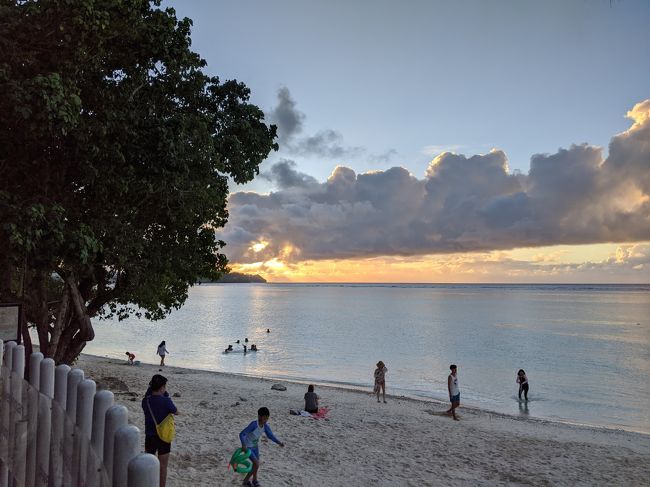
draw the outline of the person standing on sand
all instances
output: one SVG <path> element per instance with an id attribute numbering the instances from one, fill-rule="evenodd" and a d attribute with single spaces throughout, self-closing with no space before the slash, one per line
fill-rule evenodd
<path id="1" fill-rule="evenodd" d="M 378 403 L 380 402 L 379 395 L 381 390 L 383 398 L 383 402 L 386 403 L 385 396 L 385 375 L 388 371 L 383 361 L 379 361 L 376 365 L 377 368 L 375 369 L 374 374 L 375 383 L 374 386 L 374 393 L 376 394 Z"/>
<path id="2" fill-rule="evenodd" d="M 528 400 L 527 396 L 529 388 L 529 383 L 525 371 L 522 369 L 520 369 L 517 374 L 516 381 L 519 385 L 518 397 L 521 402 L 522 391 L 524 393 L 525 401 Z"/>
<path id="3" fill-rule="evenodd" d="M 448 377 L 448 388 L 451 405 L 450 409 L 445 413 L 452 416 L 454 420 L 458 421 L 455 410 L 460 404 L 460 394 L 458 382 L 457 371 L 457 366 L 453 363 L 450 367 L 451 372 Z"/>
<path id="4" fill-rule="evenodd" d="M 169 354 L 169 352 L 166 348 L 166 342 L 163 340 L 159 345 L 157 349 L 157 353 L 161 358 L 160 366 L 164 366 L 165 364 L 164 362 L 166 354 Z"/>
<path id="5" fill-rule="evenodd" d="M 158 456 L 160 467 L 160 474 L 159 487 L 165 487 L 166 481 L 167 469 L 171 447 L 171 443 L 164 442 L 158 436 L 156 429 L 156 424 L 161 422 L 170 414 L 179 414 L 177 409 L 166 391 L 166 387 L 167 379 L 161 375 L 157 374 L 153 376 L 148 389 L 142 401 L 142 407 L 144 412 L 145 422 L 145 452 Z"/>
<path id="6" fill-rule="evenodd" d="M 249 487 L 259 487 L 260 484 L 257 478 L 260 462 L 259 463 L 260 455 L 258 443 L 263 433 L 272 441 L 281 447 L 285 446 L 283 442 L 276 438 L 271 429 L 268 423 L 270 415 L 269 409 L 265 407 L 261 407 L 258 411 L 258 419 L 250 423 L 245 429 L 240 432 L 239 437 L 242 447 L 243 452 L 250 450 L 250 459 L 253 464 L 253 469 L 245 477 L 243 481 L 243 485 Z"/>

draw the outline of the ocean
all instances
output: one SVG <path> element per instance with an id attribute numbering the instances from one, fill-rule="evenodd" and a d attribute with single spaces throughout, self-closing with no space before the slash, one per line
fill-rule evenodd
<path id="1" fill-rule="evenodd" d="M 162 321 L 155 322 L 134 318 L 122 321 L 93 320 L 97 337 L 84 349 L 85 353 L 124 359 L 127 350 L 136 354 L 136 360 L 155 364 L 157 343 L 165 339 L 170 354 L 165 361 L 169 365 L 264 377 L 371 390 L 376 361 L 383 360 L 387 367 L 387 393 L 448 401 L 446 382 L 450 364 L 457 363 L 462 404 L 507 414 L 650 433 L 650 285 L 494 285 L 348 284 L 205 284 L 192 288 L 185 306 Z M 521 403 L 517 398 L 516 371 L 523 367 L 530 382 L 529 402 Z M 258 346 L 259 352 L 223 354 L 225 348 L 247 338 Z"/>

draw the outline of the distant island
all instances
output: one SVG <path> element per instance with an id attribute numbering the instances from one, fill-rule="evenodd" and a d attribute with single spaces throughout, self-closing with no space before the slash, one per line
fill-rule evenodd
<path id="1" fill-rule="evenodd" d="M 225 274 L 218 280 L 199 279 L 199 283 L 266 283 L 267 281 L 261 276 L 256 274 L 256 275 L 233 272 Z"/>

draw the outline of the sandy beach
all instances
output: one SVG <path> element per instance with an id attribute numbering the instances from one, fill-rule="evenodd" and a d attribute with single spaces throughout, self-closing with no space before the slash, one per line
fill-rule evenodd
<path id="1" fill-rule="evenodd" d="M 271 390 L 278 381 L 165 366 L 162 373 L 156 365 L 127 366 L 126 361 L 82 355 L 77 364 L 91 378 L 115 392 L 116 401 L 129 409 L 131 422 L 144 431 L 144 422 L 140 400 L 152 375 L 159 372 L 167 377 L 169 394 L 180 393 L 173 400 L 183 415 L 177 417 L 177 438 L 172 447 L 168 480 L 168 486 L 205 485 L 241 485 L 242 475 L 228 470 L 227 463 L 232 453 L 239 445 L 238 434 L 256 415 L 258 407 L 267 406 L 271 412 L 270 424 L 277 437 L 287 444 L 284 449 L 266 440 L 261 445 L 260 483 L 265 486 L 326 486 L 371 485 L 384 486 L 467 485 L 647 485 L 650 481 L 650 436 L 631 432 L 602 429 L 521 418 L 461 407 L 459 423 L 442 415 L 448 404 L 390 396 L 387 404 L 378 404 L 370 392 L 316 386 L 322 405 L 331 409 L 326 419 L 318 420 L 288 414 L 291 408 L 302 408 L 306 385 L 281 381 L 287 391 Z"/>

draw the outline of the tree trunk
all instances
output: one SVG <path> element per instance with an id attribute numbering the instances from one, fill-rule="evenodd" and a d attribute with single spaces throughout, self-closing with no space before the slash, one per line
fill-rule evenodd
<path id="1" fill-rule="evenodd" d="M 87 343 L 94 338 L 94 331 L 83 299 L 79 291 L 77 282 L 72 274 L 65 277 L 65 287 L 57 315 L 57 321 L 54 325 L 50 344 L 53 345 L 56 338 L 56 347 L 52 346 L 52 355 L 57 364 L 61 363 L 70 364 L 77 358 Z"/>

